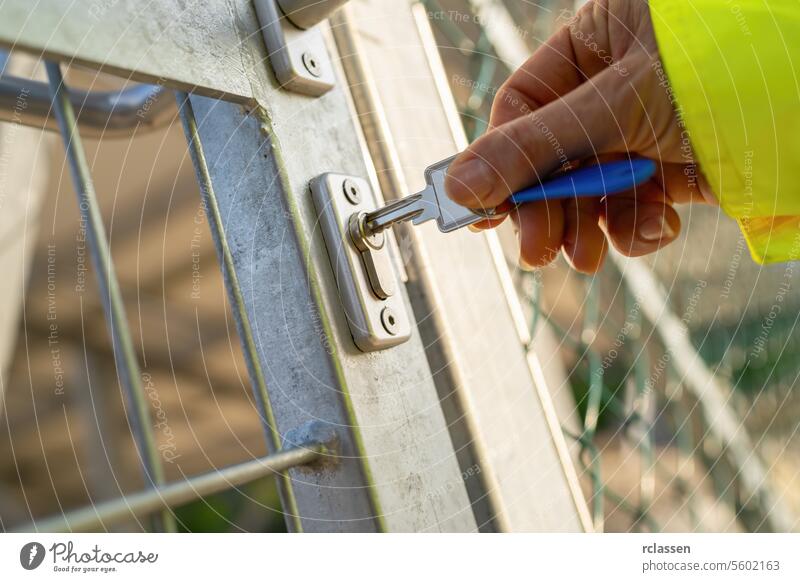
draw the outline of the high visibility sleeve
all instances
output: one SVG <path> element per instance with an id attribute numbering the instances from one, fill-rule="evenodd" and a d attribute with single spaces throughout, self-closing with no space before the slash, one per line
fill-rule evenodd
<path id="1" fill-rule="evenodd" d="M 755 260 L 762 262 L 800 260 L 800 2 L 796 0 L 650 0 L 650 8 L 661 57 L 682 119 L 703 172 L 725 212 L 738 220 Z"/>

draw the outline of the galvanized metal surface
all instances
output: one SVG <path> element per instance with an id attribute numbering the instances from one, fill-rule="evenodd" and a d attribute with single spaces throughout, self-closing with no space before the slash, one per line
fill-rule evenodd
<path id="1" fill-rule="evenodd" d="M 333 472 L 290 471 L 291 486 L 304 530 L 471 530 L 475 525 L 417 333 L 408 343 L 366 356 L 352 343 L 321 235 L 310 241 L 316 219 L 307 182 L 325 167 L 343 167 L 355 176 L 365 172 L 344 97 L 338 88 L 297 113 L 298 96 L 287 93 L 274 95 L 272 114 L 284 123 L 269 126 L 264 119 L 242 113 L 237 106 L 197 97 L 191 98 L 221 213 L 226 239 L 232 254 L 276 424 L 275 430 L 281 434 L 312 418 L 342 428 L 342 464 Z M 447 489 L 448 495 L 430 493 Z M 290 155 L 302 149 L 304 156 Z"/>
<path id="2" fill-rule="evenodd" d="M 268 450 L 274 451 L 278 450 L 281 438 L 277 431 L 263 372 L 256 351 L 252 326 L 246 312 L 245 302 L 241 291 L 232 253 L 226 237 L 224 222 L 215 190 L 211 173 L 204 149 L 192 100 L 188 94 L 178 91 L 176 95 L 183 127 L 189 147 L 189 154 L 192 160 L 200 187 L 204 213 L 207 217 L 221 267 L 238 334 L 242 345 L 258 413 L 264 430 Z M 300 531 L 301 526 L 294 496 L 286 474 L 282 473 L 277 480 L 288 531 Z"/>
<path id="3" fill-rule="evenodd" d="M 139 85 L 116 92 L 90 92 L 70 90 L 69 97 L 76 114 L 82 135 L 94 137 L 117 137 L 130 136 L 135 130 L 138 134 L 158 129 L 170 123 L 175 118 L 175 108 L 171 93 L 162 86 L 154 85 Z M 51 114 L 52 107 L 47 84 L 27 79 L 0 75 L 0 120 L 58 132 L 57 120 Z M 19 108 L 20 95 L 25 97 L 25 108 Z"/>
<path id="4" fill-rule="evenodd" d="M 65 2 L 61 0 L 7 1 L 0 4 L 0 46 L 29 52 L 36 56 L 85 65 L 139 81 L 168 86 L 241 101 L 254 99 L 250 78 L 257 64 L 249 60 L 243 37 L 257 29 L 251 0 L 223 0 L 212 2 L 186 2 L 182 0 L 162 0 L 144 3 L 138 0 L 116 0 L 112 1 L 80 0 Z"/>
<path id="5" fill-rule="evenodd" d="M 275 0 L 253 0 L 269 58 L 269 62 L 282 88 L 299 93 L 314 96 L 319 96 L 330 90 L 335 83 L 334 73 L 321 31 L 317 28 L 306 30 L 300 30 L 281 14 Z"/>

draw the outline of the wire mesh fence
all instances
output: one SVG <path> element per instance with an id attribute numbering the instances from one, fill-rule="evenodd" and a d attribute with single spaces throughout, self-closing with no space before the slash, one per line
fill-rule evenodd
<path id="1" fill-rule="evenodd" d="M 684 236 L 648 261 L 678 325 L 667 333 L 686 333 L 692 344 L 688 353 L 659 336 L 665 322 L 659 317 L 645 318 L 643 306 L 655 298 L 639 296 L 631 287 L 624 261 L 611 261 L 594 277 L 576 275 L 562 261 L 535 274 L 517 270 L 513 236 L 508 236 L 509 263 L 516 275 L 522 299 L 528 304 L 533 338 L 538 326 L 546 326 L 556 334 L 569 372 L 570 389 L 580 419 L 565 419 L 564 433 L 573 442 L 596 529 L 611 531 L 750 531 L 796 529 L 799 506 L 796 494 L 798 436 L 796 383 L 799 369 L 796 356 L 798 306 L 793 265 L 762 267 L 751 264 L 742 238 L 716 208 L 683 210 Z M 487 130 L 493 97 L 519 60 L 520 43 L 530 53 L 574 14 L 576 2 L 555 0 L 534 2 L 422 0 L 433 25 L 466 132 L 473 141 Z M 712 374 L 722 402 L 733 409 L 739 431 L 753 435 L 743 443 L 727 442 L 717 429 L 719 418 L 707 406 L 703 383 L 706 373 Z M 748 484 L 742 460 L 764 458 L 763 487 L 774 488 L 779 501 Z M 491 43 L 492 29 L 496 38 L 518 37 L 517 47 L 508 48 Z"/>

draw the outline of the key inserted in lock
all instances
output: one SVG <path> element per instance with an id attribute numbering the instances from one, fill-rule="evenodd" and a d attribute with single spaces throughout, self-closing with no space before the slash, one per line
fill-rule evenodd
<path id="1" fill-rule="evenodd" d="M 386 233 L 382 232 L 369 236 L 362 236 L 359 230 L 360 218 L 377 207 L 369 184 L 363 179 L 329 172 L 312 180 L 311 189 L 320 224 L 351 333 L 357 346 L 363 351 L 374 351 L 390 347 L 407 341 L 412 333 L 403 295 L 399 291 L 397 275 L 393 267 Z"/>
<path id="2" fill-rule="evenodd" d="M 361 253 L 363 262 L 373 291 L 379 299 L 386 299 L 394 294 L 396 290 L 390 255 L 385 250 L 387 244 L 386 240 L 387 234 L 383 232 L 367 235 L 362 232 L 363 220 L 367 213 L 362 211 L 351 216 L 348 222 L 348 231 L 352 242 Z"/>

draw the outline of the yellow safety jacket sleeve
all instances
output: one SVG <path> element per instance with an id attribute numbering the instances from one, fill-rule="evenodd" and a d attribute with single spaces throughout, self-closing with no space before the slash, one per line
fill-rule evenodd
<path id="1" fill-rule="evenodd" d="M 650 9 L 662 61 L 676 100 L 678 112 L 685 125 L 701 169 L 725 212 L 738 220 L 754 259 L 762 263 L 800 259 L 800 0 L 650 0 Z"/>

